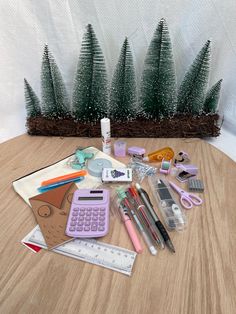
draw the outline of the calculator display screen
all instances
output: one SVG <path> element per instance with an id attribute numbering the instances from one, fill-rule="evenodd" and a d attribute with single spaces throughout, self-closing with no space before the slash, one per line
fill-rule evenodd
<path id="1" fill-rule="evenodd" d="M 89 197 L 83 196 L 85 197 L 78 197 L 78 200 L 84 201 L 91 200 L 103 200 L 103 197 L 101 196 L 91 197 L 87 196 Z"/>

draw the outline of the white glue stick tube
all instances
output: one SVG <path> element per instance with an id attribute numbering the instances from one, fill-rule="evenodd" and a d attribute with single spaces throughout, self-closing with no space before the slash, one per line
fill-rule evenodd
<path id="1" fill-rule="evenodd" d="M 102 144 L 103 148 L 103 152 L 109 155 L 111 154 L 111 134 L 110 123 L 110 119 L 108 118 L 104 118 L 100 120 L 101 126 Z"/>

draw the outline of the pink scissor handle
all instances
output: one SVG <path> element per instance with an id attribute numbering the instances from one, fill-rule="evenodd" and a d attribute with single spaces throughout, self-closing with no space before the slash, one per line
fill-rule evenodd
<path id="1" fill-rule="evenodd" d="M 124 222 L 128 233 L 135 249 L 137 253 L 141 253 L 143 250 L 142 246 L 141 245 L 140 241 L 134 228 L 132 222 L 129 217 L 126 218 Z"/>
<path id="2" fill-rule="evenodd" d="M 192 205 L 191 199 L 186 196 L 182 195 L 180 198 L 181 205 L 186 209 L 190 209 L 193 207 L 193 203 Z"/>
<path id="3" fill-rule="evenodd" d="M 192 194 L 188 194 L 188 196 L 187 196 L 191 201 L 193 204 L 193 205 L 198 206 L 202 204 L 203 202 L 201 198 L 196 195 Z"/>

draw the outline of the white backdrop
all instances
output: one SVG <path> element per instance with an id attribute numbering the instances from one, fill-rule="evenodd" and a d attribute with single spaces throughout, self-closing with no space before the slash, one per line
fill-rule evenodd
<path id="1" fill-rule="evenodd" d="M 210 85 L 223 78 L 222 92 L 220 107 L 224 113 L 226 126 L 236 129 L 236 0 L 231 0 L 98 0 L 0 0 L 0 142 L 25 132 L 25 111 L 23 77 L 27 79 L 36 92 L 40 97 L 40 70 L 41 60 L 44 44 L 47 43 L 54 56 L 61 71 L 70 95 L 84 29 L 88 22 L 92 24 L 99 40 L 105 56 L 109 78 L 117 61 L 119 51 L 125 36 L 128 36 L 133 51 L 138 81 L 139 80 L 147 47 L 159 20 L 164 17 L 168 23 L 173 45 L 178 83 L 180 83 L 186 70 L 207 39 L 212 39 L 212 63 L 210 79 Z"/>

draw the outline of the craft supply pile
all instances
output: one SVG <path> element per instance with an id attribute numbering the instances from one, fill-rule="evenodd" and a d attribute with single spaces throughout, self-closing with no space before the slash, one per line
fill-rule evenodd
<path id="1" fill-rule="evenodd" d="M 23 244 L 35 252 L 46 249 L 121 272 L 130 276 L 137 254 L 143 253 L 145 246 L 152 256 L 160 254 L 162 249 L 167 248 L 173 255 L 177 249 L 171 238 L 172 232 L 181 231 L 187 227 L 186 210 L 202 204 L 202 199 L 195 193 L 204 192 L 203 182 L 197 178 L 198 172 L 198 167 L 191 163 L 191 157 L 184 151 L 174 152 L 171 147 L 157 148 L 152 152 L 146 152 L 145 148 L 133 146 L 129 147 L 125 141 L 115 141 L 112 150 L 109 127 L 109 119 L 102 120 L 102 151 L 93 147 L 78 147 L 73 154 L 63 160 L 16 180 L 13 184 L 15 191 L 31 206 L 38 225 L 22 240 Z M 134 251 L 107 243 L 105 236 L 113 231 L 109 226 L 112 214 L 114 219 L 118 219 L 126 228 L 122 228 L 131 241 Z M 127 157 L 128 163 L 124 164 L 121 162 L 123 157 Z M 146 192 L 148 185 L 150 189 L 151 193 Z M 144 190 L 143 184 L 147 184 Z"/>

